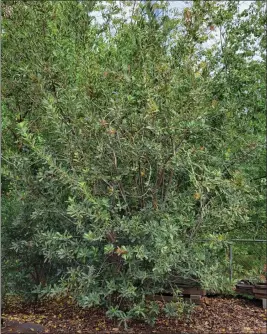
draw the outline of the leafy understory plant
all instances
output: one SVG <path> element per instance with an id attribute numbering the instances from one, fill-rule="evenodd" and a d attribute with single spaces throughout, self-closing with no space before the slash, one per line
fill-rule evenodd
<path id="1" fill-rule="evenodd" d="M 179 300 L 175 302 L 172 302 L 166 303 L 163 309 L 163 310 L 167 317 L 174 318 L 176 318 L 180 320 L 185 319 L 188 321 L 192 320 L 191 319 L 191 317 L 195 307 L 195 304 L 190 302 L 185 301 L 181 298 L 179 298 Z"/>
<path id="2" fill-rule="evenodd" d="M 132 317 L 128 312 L 124 312 L 118 309 L 118 307 L 110 307 L 106 313 L 107 317 L 111 319 L 115 319 L 114 318 L 118 320 L 118 325 L 120 326 L 123 324 L 125 330 L 129 329 L 128 328 L 128 323 L 132 318 Z"/>

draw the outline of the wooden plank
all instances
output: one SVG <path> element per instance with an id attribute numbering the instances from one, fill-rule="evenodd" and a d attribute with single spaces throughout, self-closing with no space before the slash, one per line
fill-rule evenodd
<path id="1" fill-rule="evenodd" d="M 267 294 L 261 294 L 257 293 L 253 295 L 256 297 L 261 298 L 267 298 Z"/>
<path id="2" fill-rule="evenodd" d="M 239 291 L 241 290 L 236 290 L 237 295 L 238 294 L 245 295 L 249 295 L 253 296 L 254 293 L 251 291 L 241 291 L 243 290 Z"/>
<path id="3" fill-rule="evenodd" d="M 156 295 L 148 295 L 150 296 L 146 296 L 147 301 L 148 300 L 157 301 L 166 302 L 177 301 L 177 298 L 172 296 Z"/>
<path id="4" fill-rule="evenodd" d="M 253 291 L 254 294 L 258 294 L 267 295 L 267 290 L 265 289 L 258 289 L 254 288 Z"/>
<path id="5" fill-rule="evenodd" d="M 254 296 L 254 293 L 250 291 L 236 291 L 237 294 L 243 295 Z"/>
<path id="6" fill-rule="evenodd" d="M 238 284 L 237 283 L 236 288 L 245 289 L 251 289 L 255 286 L 252 285 L 246 284 Z"/>
<path id="7" fill-rule="evenodd" d="M 236 286 L 236 289 L 245 290 L 253 290 L 253 286 L 249 287 L 244 287 Z"/>
<path id="8" fill-rule="evenodd" d="M 236 284 L 236 287 L 247 288 L 253 288 L 254 285 L 252 284 L 247 284 L 240 283 Z"/>
<path id="9" fill-rule="evenodd" d="M 172 296 L 159 296 L 160 300 L 162 300 L 163 298 L 164 302 L 170 302 L 175 301 L 178 299 Z"/>
<path id="10" fill-rule="evenodd" d="M 193 288 L 184 288 L 182 289 L 182 293 L 186 295 L 198 295 L 205 296 L 206 294 L 206 290 L 204 290 L 200 288 L 196 287 L 191 287 Z"/>
<path id="11" fill-rule="evenodd" d="M 253 294 L 253 290 L 254 286 L 249 284 L 237 284 L 236 287 L 235 291 L 238 293 L 245 294 Z"/>
<path id="12" fill-rule="evenodd" d="M 201 296 L 199 295 L 190 295 L 190 299 L 192 303 L 200 305 L 198 304 L 201 304 Z"/>
<path id="13" fill-rule="evenodd" d="M 266 295 L 256 294 L 254 294 L 254 297 L 257 299 L 266 299 Z"/>

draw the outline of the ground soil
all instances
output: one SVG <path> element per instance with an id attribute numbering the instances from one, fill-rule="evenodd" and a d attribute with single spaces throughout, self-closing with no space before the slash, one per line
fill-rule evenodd
<path id="1" fill-rule="evenodd" d="M 267 312 L 262 307 L 261 300 L 250 300 L 242 298 L 228 298 L 218 297 L 208 298 L 206 296 L 201 305 L 196 307 L 190 321 L 185 320 L 181 321 L 160 317 L 153 328 L 141 322 L 135 321 L 129 323 L 129 330 L 125 332 L 123 328 L 119 328 L 116 322 L 107 318 L 103 309 L 94 309 L 86 310 L 76 307 L 70 299 L 49 301 L 43 302 L 38 305 L 23 305 L 19 303 L 11 303 L 6 307 L 3 316 L 6 321 L 6 327 L 1 329 L 3 334 L 16 332 L 14 323 L 26 323 L 39 324 L 44 326 L 44 333 L 58 334 L 63 333 L 67 334 L 82 333 L 87 334 L 98 333 L 165 333 L 196 334 L 239 333 L 267 333 L 266 328 Z M 37 332 L 34 327 L 29 325 L 29 333 Z"/>

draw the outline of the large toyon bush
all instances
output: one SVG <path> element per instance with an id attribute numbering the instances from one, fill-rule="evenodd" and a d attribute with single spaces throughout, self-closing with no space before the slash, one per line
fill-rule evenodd
<path id="1" fill-rule="evenodd" d="M 205 288 L 219 288 L 221 263 L 205 261 L 205 254 L 197 240 L 211 237 L 225 239 L 238 234 L 254 236 L 263 232 L 263 224 L 257 225 L 264 217 L 263 201 L 264 153 L 264 28 L 263 2 L 256 2 L 246 12 L 238 12 L 237 2 L 196 1 L 181 14 L 166 15 L 167 3 L 159 3 L 162 15 L 157 17 L 151 4 L 109 2 L 105 4 L 91 1 L 3 1 L 2 64 L 3 170 L 2 183 L 3 205 L 2 241 L 5 284 L 7 291 L 45 293 L 69 293 L 83 306 L 106 305 L 109 309 L 108 314 L 125 320 L 133 316 L 153 319 L 157 311 L 154 305 L 146 309 L 144 297 L 166 288 L 176 290 L 175 280 L 189 277 L 198 279 Z M 220 43 L 210 43 L 214 29 L 221 31 Z M 92 18 L 99 9 L 104 17 L 102 25 Z M 131 14 L 131 19 L 125 20 L 124 10 Z"/>

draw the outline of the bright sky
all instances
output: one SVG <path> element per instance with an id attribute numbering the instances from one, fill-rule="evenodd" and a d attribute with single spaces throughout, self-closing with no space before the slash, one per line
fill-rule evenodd
<path id="1" fill-rule="evenodd" d="M 184 8 L 189 7 L 191 1 L 174 0 L 172 1 L 168 1 L 169 3 L 169 8 L 170 10 L 177 9 L 179 12 L 184 10 Z M 220 40 L 220 35 L 219 28 L 214 27 L 216 28 L 213 32 L 213 34 L 214 38 L 209 38 L 209 40 L 202 45 L 203 48 L 207 48 L 210 47 L 216 43 Z M 94 16 L 96 20 L 100 24 L 104 22 L 104 20 L 100 11 L 96 12 L 94 12 L 90 13 L 90 16 Z M 240 11 L 249 8 L 250 4 L 254 1 L 241 1 L 240 4 Z M 128 6 L 130 7 L 126 7 L 126 10 L 123 16 L 126 20 L 130 20 L 130 17 L 132 12 L 132 8 L 133 6 Z M 118 6 L 122 6 L 122 1 L 114 1 Z M 107 1 L 101 1 L 104 5 Z M 119 17 L 122 15 L 118 14 L 120 15 L 115 15 Z M 133 5 L 134 5 L 134 1 L 132 1 Z"/>
<path id="2" fill-rule="evenodd" d="M 174 0 L 172 1 L 168 1 L 169 3 L 169 8 L 172 9 L 177 9 L 180 11 L 189 6 L 188 3 L 188 1 L 178 0 Z M 240 4 L 240 10 L 243 10 L 248 8 L 253 1 L 241 1 Z M 97 12 L 92 12 L 91 15 L 95 16 L 97 21 L 100 23 L 101 23 L 104 21 L 102 17 L 101 13 Z M 128 9 L 126 13 L 125 12 L 125 17 L 127 20 L 127 16 L 130 17 L 131 9 L 131 7 L 128 7 Z M 120 1 L 113 1 L 118 3 L 116 4 L 120 4 L 122 2 Z M 105 2 L 107 1 L 102 1 L 103 4 L 107 3 Z"/>
<path id="3" fill-rule="evenodd" d="M 171 1 L 169 1 L 170 8 L 174 8 L 183 9 L 189 5 L 185 3 L 187 1 L 175 0 Z M 242 1 L 240 5 L 240 9 L 242 10 L 247 9 L 252 1 Z"/>
<path id="4" fill-rule="evenodd" d="M 177 9 L 183 11 L 185 8 L 190 6 L 188 3 L 188 1 L 176 0 L 172 0 L 174 1 L 169 1 L 169 8 L 172 9 Z M 211 46 L 212 44 L 217 42 L 219 38 L 219 31 L 218 27 L 217 30 L 215 27 L 215 32 L 214 30 L 213 34 L 215 38 L 212 40 L 210 40 L 202 45 L 205 47 Z M 240 4 L 240 11 L 242 11 L 249 8 L 250 4 L 254 1 L 241 1 Z"/>

